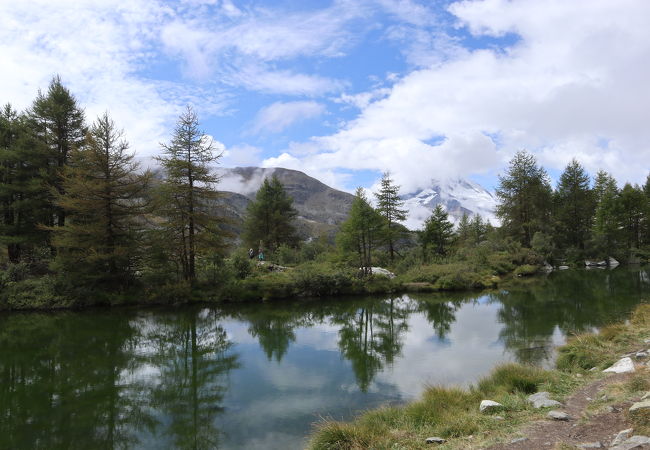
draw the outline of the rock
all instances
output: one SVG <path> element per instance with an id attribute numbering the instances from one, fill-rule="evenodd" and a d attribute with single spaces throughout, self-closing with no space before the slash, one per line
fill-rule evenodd
<path id="1" fill-rule="evenodd" d="M 650 399 L 650 391 L 648 392 L 646 392 L 646 394 L 642 396 L 640 400 L 643 401 L 649 399 Z"/>
<path id="2" fill-rule="evenodd" d="M 635 372 L 634 362 L 628 357 L 624 357 L 618 361 L 612 366 L 602 371 L 604 372 L 623 373 Z"/>
<path id="3" fill-rule="evenodd" d="M 608 256 L 607 262 L 610 268 L 611 267 L 615 267 L 619 265 L 620 263 L 614 258 L 610 256 L 609 258 Z"/>
<path id="4" fill-rule="evenodd" d="M 622 443 L 626 440 L 632 435 L 633 429 L 631 428 L 620 431 L 610 444 L 610 448 L 611 447 L 618 445 Z"/>
<path id="5" fill-rule="evenodd" d="M 379 267 L 360 267 L 359 269 L 359 273 L 376 275 L 377 276 L 384 276 L 390 278 L 395 278 L 396 275 L 386 269 Z"/>
<path id="6" fill-rule="evenodd" d="M 634 358 L 640 359 L 647 358 L 649 355 L 647 351 L 638 351 L 640 352 L 636 352 L 634 356 L 636 357 Z"/>
<path id="7" fill-rule="evenodd" d="M 503 407 L 503 405 L 497 402 L 490 400 L 482 400 L 479 408 L 481 413 L 482 412 L 489 412 Z"/>
<path id="8" fill-rule="evenodd" d="M 517 438 L 510 441 L 510 444 L 514 444 L 522 442 L 528 441 L 528 438 L 524 437 L 520 437 L 522 438 Z"/>
<path id="9" fill-rule="evenodd" d="M 646 448 L 650 443 L 650 438 L 646 436 L 635 435 L 621 443 L 617 445 L 609 448 L 612 450 L 628 450 Z"/>
<path id="10" fill-rule="evenodd" d="M 547 407 L 552 407 L 563 406 L 559 401 L 553 400 L 549 398 L 550 393 L 546 392 L 539 392 L 530 396 L 526 399 L 537 409 Z"/>
<path id="11" fill-rule="evenodd" d="M 577 447 L 583 449 L 599 448 L 603 448 L 603 445 L 599 442 L 594 442 L 592 443 L 586 443 L 578 444 Z"/>
<path id="12" fill-rule="evenodd" d="M 505 420 L 504 417 L 496 415 L 497 416 L 493 416 L 491 417 L 495 420 Z"/>
<path id="13" fill-rule="evenodd" d="M 547 417 L 554 420 L 563 421 L 567 421 L 571 418 L 570 417 L 569 415 L 561 411 L 555 410 L 551 410 L 547 415 Z"/>
<path id="14" fill-rule="evenodd" d="M 590 372 L 596 371 L 598 369 L 595 367 L 591 367 L 593 368 L 589 369 Z"/>
<path id="15" fill-rule="evenodd" d="M 557 268 L 560 270 L 565 270 L 569 269 L 569 266 L 563 265 L 561 265 Z"/>
<path id="16" fill-rule="evenodd" d="M 446 442 L 446 440 L 442 438 L 438 437 L 430 437 L 426 439 L 426 443 L 429 444 L 442 444 Z"/>
<path id="17" fill-rule="evenodd" d="M 646 344 L 650 344 L 650 339 L 644 339 L 644 343 Z"/>
<path id="18" fill-rule="evenodd" d="M 592 261 L 586 260 L 585 262 L 585 266 L 590 267 L 600 267 L 607 266 L 607 262 L 605 260 L 599 261 Z"/>
<path id="19" fill-rule="evenodd" d="M 552 264 L 551 266 L 548 262 L 544 262 L 543 266 L 542 267 L 542 271 L 548 273 L 552 272 L 554 270 Z"/>
<path id="20" fill-rule="evenodd" d="M 583 375 L 579 373 L 575 375 L 577 379 L 578 378 L 582 378 L 583 376 Z"/>
<path id="21" fill-rule="evenodd" d="M 650 400 L 647 400 L 635 403 L 629 408 L 630 413 L 633 413 L 634 411 L 647 409 L 650 408 Z"/>

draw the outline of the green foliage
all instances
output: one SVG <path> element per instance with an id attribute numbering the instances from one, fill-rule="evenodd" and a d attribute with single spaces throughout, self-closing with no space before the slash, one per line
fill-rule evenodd
<path id="1" fill-rule="evenodd" d="M 293 206 L 293 199 L 287 194 L 278 178 L 274 175 L 271 180 L 265 179 L 257 193 L 255 200 L 248 204 L 246 219 L 244 225 L 243 241 L 251 248 L 267 251 L 274 251 L 283 245 L 294 247 L 298 244 L 298 238 L 294 224 L 297 212 Z"/>
<path id="2" fill-rule="evenodd" d="M 530 394 L 537 392 L 540 385 L 548 381 L 553 375 L 548 371 L 536 367 L 512 363 L 501 365 L 494 369 L 489 376 L 480 380 L 476 389 L 485 395 L 492 395 L 500 392 Z"/>
<path id="3" fill-rule="evenodd" d="M 355 255 L 358 263 L 359 267 L 366 268 L 372 267 L 372 258 L 373 250 L 381 241 L 381 236 L 383 225 L 383 221 L 382 217 L 369 203 L 362 188 L 358 188 L 355 194 L 347 220 L 341 226 L 340 232 L 337 236 L 337 245 L 344 254 Z"/>
<path id="4" fill-rule="evenodd" d="M 516 276 L 530 276 L 536 274 L 539 270 L 540 269 L 536 266 L 528 264 L 524 264 L 526 265 L 519 266 L 514 270 L 513 274 Z"/>
<path id="5" fill-rule="evenodd" d="M 431 249 L 435 255 L 442 256 L 446 255 L 452 242 L 453 234 L 453 225 L 448 219 L 448 215 L 440 205 L 437 205 L 430 217 L 426 219 L 423 229 L 419 236 L 424 258 L 427 258 L 429 249 Z"/>
<path id="6" fill-rule="evenodd" d="M 577 160 L 573 159 L 566 167 L 560 178 L 555 195 L 555 226 L 556 242 L 563 248 L 574 247 L 572 248 L 583 250 L 591 229 L 594 213 L 594 196 L 589 186 L 589 176 Z"/>
<path id="7" fill-rule="evenodd" d="M 65 225 L 54 228 L 53 244 L 58 248 L 54 267 L 63 275 L 76 280 L 77 284 L 102 285 L 118 288 L 129 284 L 139 267 L 142 229 L 141 218 L 147 207 L 141 201 L 150 179 L 149 173 L 137 174 L 138 166 L 134 161 L 134 156 L 128 152 L 128 145 L 122 138 L 122 132 L 116 129 L 112 120 L 105 113 L 93 124 L 82 147 L 71 152 L 72 165 L 66 166 L 62 179 L 62 192 L 58 196 L 56 204 L 66 213 L 67 220 Z"/>
<path id="8" fill-rule="evenodd" d="M 385 172 L 382 176 L 380 190 L 375 195 L 377 202 L 377 210 L 384 219 L 383 237 L 388 246 L 389 255 L 391 263 L 394 261 L 395 249 L 396 244 L 406 231 L 403 227 L 399 226 L 399 222 L 406 220 L 407 212 L 403 207 L 404 202 L 399 198 L 399 186 L 394 184 L 389 172 Z"/>
<path id="9" fill-rule="evenodd" d="M 496 191 L 498 202 L 496 213 L 501 220 L 502 226 L 508 235 L 516 239 L 525 247 L 529 247 L 535 232 L 546 230 L 550 221 L 551 201 L 551 188 L 549 178 L 544 168 L 538 166 L 535 157 L 525 151 L 518 151 L 510 162 L 507 173 L 499 178 L 499 185 Z"/>
<path id="10" fill-rule="evenodd" d="M 216 148 L 212 140 L 199 129 L 198 117 L 193 109 L 188 106 L 186 110 L 179 118 L 169 144 L 162 144 L 163 156 L 157 158 L 163 169 L 166 178 L 159 189 L 158 208 L 164 221 L 160 226 L 164 232 L 160 236 L 164 241 L 160 247 L 166 249 L 169 258 L 177 261 L 183 280 L 193 281 L 196 277 L 196 259 L 199 254 L 224 252 L 224 233 L 219 226 L 224 220 L 213 213 L 218 194 L 213 185 L 219 180 L 211 171 L 210 164 L 218 161 L 221 155 L 215 153 Z"/>
<path id="11" fill-rule="evenodd" d="M 233 269 L 234 275 L 237 279 L 243 279 L 249 276 L 253 271 L 253 262 L 248 255 L 243 249 L 232 254 L 230 258 L 230 265 Z"/>
<path id="12" fill-rule="evenodd" d="M 64 192 L 62 174 L 62 170 L 68 163 L 73 149 L 80 147 L 84 140 L 86 132 L 84 113 L 82 108 L 77 104 L 77 100 L 63 84 L 58 74 L 51 81 L 46 94 L 39 92 L 28 114 L 30 127 L 36 139 L 46 148 L 48 163 L 45 167 L 40 167 L 45 171 L 47 182 L 52 189 L 52 194 L 56 193 L 61 196 Z M 65 211 L 61 208 L 54 205 L 54 200 L 53 196 L 50 200 L 50 210 L 45 225 L 52 225 L 63 226 L 65 222 Z M 56 221 L 52 220 L 56 216 Z"/>

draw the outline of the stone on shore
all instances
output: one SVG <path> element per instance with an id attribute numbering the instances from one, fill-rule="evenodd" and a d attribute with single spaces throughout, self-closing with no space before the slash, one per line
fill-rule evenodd
<path id="1" fill-rule="evenodd" d="M 479 407 L 480 412 L 488 412 L 493 411 L 499 409 L 503 407 L 503 405 L 497 402 L 490 400 L 482 400 Z"/>
<path id="2" fill-rule="evenodd" d="M 617 445 L 609 448 L 612 450 L 628 450 L 646 448 L 650 443 L 650 438 L 646 436 L 635 435 L 621 443 Z"/>
<path id="3" fill-rule="evenodd" d="M 613 365 L 606 369 L 602 372 L 625 373 L 630 373 L 635 371 L 634 363 L 630 357 L 623 357 Z"/>
<path id="4" fill-rule="evenodd" d="M 563 421 L 567 421 L 571 418 L 570 417 L 567 413 L 561 412 L 563 411 L 551 410 L 547 415 L 547 417 L 554 420 Z"/>
<path id="5" fill-rule="evenodd" d="M 533 404 L 534 408 L 538 409 L 546 407 L 552 407 L 563 406 L 560 402 L 550 399 L 550 392 L 538 392 L 538 393 L 531 395 L 526 399 Z"/>
<path id="6" fill-rule="evenodd" d="M 446 440 L 442 438 L 438 437 L 430 437 L 426 439 L 426 443 L 429 444 L 442 444 L 446 442 Z"/>
<path id="7" fill-rule="evenodd" d="M 610 444 L 610 447 L 613 447 L 617 445 L 621 444 L 625 441 L 630 438 L 633 432 L 633 428 L 631 428 L 620 431 Z"/>

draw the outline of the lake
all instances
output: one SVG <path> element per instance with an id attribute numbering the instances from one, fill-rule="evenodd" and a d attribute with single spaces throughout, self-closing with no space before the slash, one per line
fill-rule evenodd
<path id="1" fill-rule="evenodd" d="M 520 282 L 494 293 L 418 294 L 218 306 L 180 306 L 176 308 L 124 308 L 81 311 L 14 313 L 0 315 L 0 449 L 127 448 L 161 449 L 166 448 L 279 449 L 303 448 L 314 423 L 324 418 L 347 419 L 364 410 L 388 403 L 400 403 L 416 398 L 428 384 L 470 384 L 486 374 L 499 362 L 512 361 L 551 366 L 555 348 L 571 333 L 592 330 L 623 318 L 643 299 L 650 299 L 650 269 L 620 267 L 614 270 L 568 270 Z"/>

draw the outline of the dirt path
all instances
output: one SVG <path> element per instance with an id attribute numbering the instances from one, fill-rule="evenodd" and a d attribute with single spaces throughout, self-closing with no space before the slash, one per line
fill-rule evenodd
<path id="1" fill-rule="evenodd" d="M 522 430 L 520 434 L 526 436 L 525 440 L 489 447 L 494 450 L 517 449 L 549 449 L 556 448 L 563 444 L 571 446 L 577 446 L 581 444 L 593 444 L 600 443 L 602 447 L 595 446 L 590 448 L 608 448 L 611 442 L 620 431 L 632 427 L 627 421 L 625 413 L 633 402 L 626 402 L 612 405 L 612 408 L 596 415 L 586 416 L 585 412 L 591 401 L 598 399 L 603 395 L 603 390 L 607 385 L 626 381 L 633 374 L 614 374 L 586 386 L 566 399 L 565 406 L 557 409 L 567 413 L 572 418 L 568 421 L 544 420 L 532 423 Z M 650 445 L 638 448 L 650 449 Z"/>

